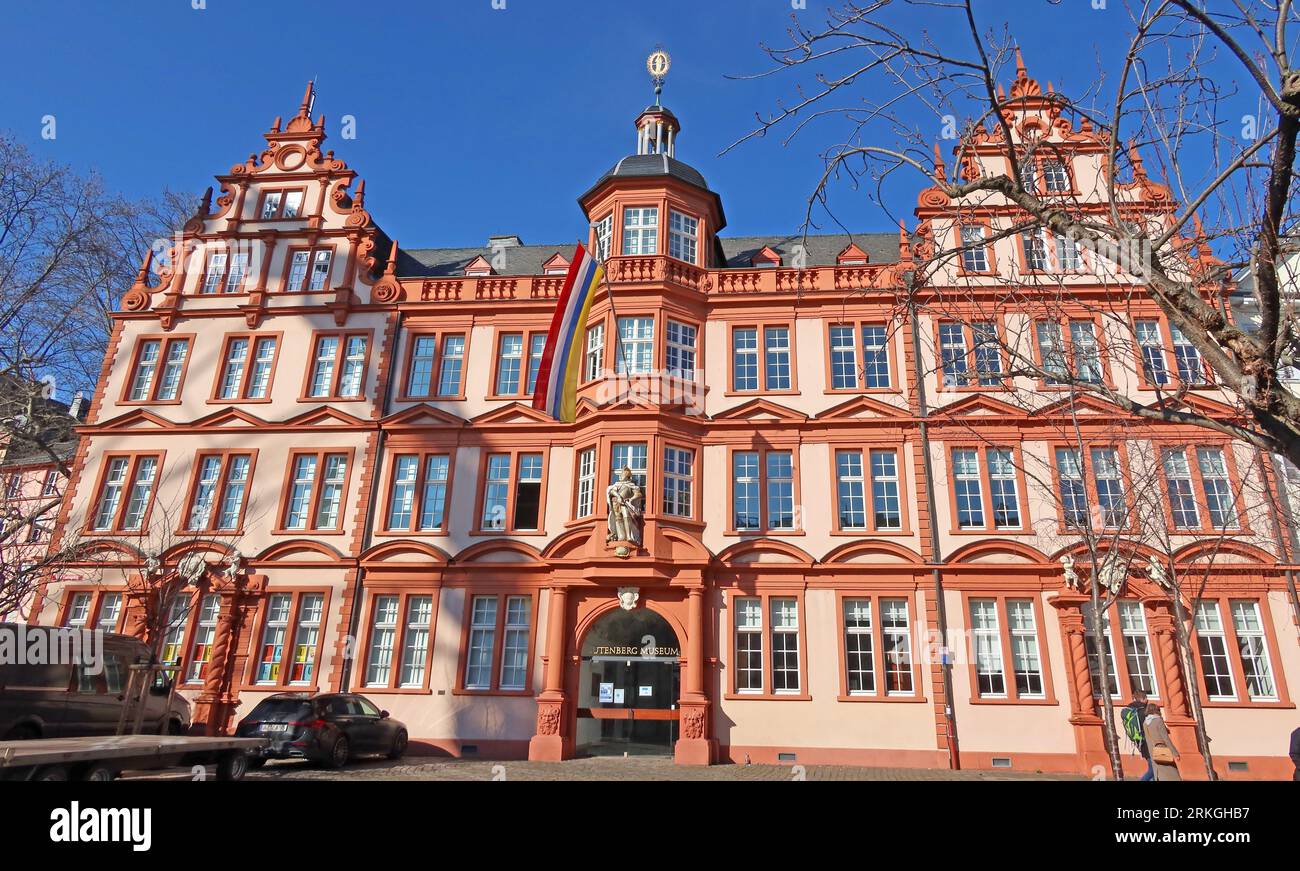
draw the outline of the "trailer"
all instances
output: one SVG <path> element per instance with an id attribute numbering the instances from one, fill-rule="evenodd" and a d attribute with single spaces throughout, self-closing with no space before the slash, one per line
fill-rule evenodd
<path id="1" fill-rule="evenodd" d="M 47 781 L 112 781 L 126 770 L 150 770 L 215 765 L 217 780 L 234 781 L 242 779 L 248 768 L 248 753 L 265 747 L 267 739 L 253 738 L 128 735 L 107 737 L 41 739 L 0 742 L 0 780 Z"/>

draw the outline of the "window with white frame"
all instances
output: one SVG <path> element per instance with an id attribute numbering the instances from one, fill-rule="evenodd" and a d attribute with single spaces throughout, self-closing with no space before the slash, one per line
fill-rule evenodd
<path id="1" fill-rule="evenodd" d="M 836 453 L 836 476 L 839 525 L 841 529 L 860 529 L 895 530 L 902 529 L 897 452 L 892 450 L 871 450 L 868 454 L 870 477 L 868 491 L 863 464 L 863 451 L 839 449 Z M 866 496 L 869 491 L 871 502 L 869 515 Z"/>
<path id="2" fill-rule="evenodd" d="M 1082 264 L 1078 242 L 1074 237 L 1067 235 L 1055 235 L 1055 247 L 1058 266 L 1062 271 L 1077 271 L 1082 268 Z"/>
<path id="3" fill-rule="evenodd" d="M 524 393 L 530 395 L 534 393 L 545 349 L 547 334 L 541 332 L 531 333 L 529 339 L 529 351 L 527 373 Z"/>
<path id="4" fill-rule="evenodd" d="M 464 680 L 466 689 L 491 689 L 492 667 L 495 649 L 495 638 L 497 610 L 497 596 L 475 596 L 472 600 L 470 628 L 465 676 Z"/>
<path id="5" fill-rule="evenodd" d="M 980 697 L 1005 698 L 1007 693 L 1002 655 L 1002 644 L 998 621 L 997 601 L 993 599 L 972 599 L 970 603 L 971 619 L 977 683 L 977 692 Z"/>
<path id="6" fill-rule="evenodd" d="M 943 386 L 948 387 L 967 386 L 970 382 L 968 371 L 968 354 L 965 331 L 960 323 L 946 322 L 939 325 L 939 333 L 941 365 L 943 376 Z"/>
<path id="7" fill-rule="evenodd" d="M 392 665 L 398 627 L 398 613 L 400 605 L 400 597 L 396 595 L 381 595 L 375 597 L 370 632 L 365 683 L 366 687 L 388 687 L 391 681 Z"/>
<path id="8" fill-rule="evenodd" d="M 292 252 L 286 290 L 290 292 L 317 292 L 325 289 L 328 280 L 332 258 L 332 249 L 326 248 L 311 250 L 300 250 Z"/>
<path id="9" fill-rule="evenodd" d="M 697 327 L 675 321 L 667 320 L 666 328 L 665 368 L 669 375 L 686 380 L 694 380 L 696 375 L 696 349 Z"/>
<path id="10" fill-rule="evenodd" d="M 654 319 L 650 317 L 619 317 L 618 324 L 620 347 L 616 356 L 616 371 L 621 375 L 649 374 L 653 365 L 653 347 Z"/>
<path id="11" fill-rule="evenodd" d="M 225 362 L 222 371 L 218 397 L 224 400 L 247 399 L 261 399 L 266 397 L 277 344 L 276 337 L 259 337 L 239 336 L 231 338 L 227 345 Z M 250 368 L 249 361 L 250 346 L 252 350 L 252 362 Z"/>
<path id="12" fill-rule="evenodd" d="M 876 683 L 871 600 L 866 598 L 843 599 L 846 682 L 848 695 L 875 695 Z"/>
<path id="13" fill-rule="evenodd" d="M 501 336 L 499 345 L 495 392 L 499 395 L 516 395 L 520 393 L 520 383 L 523 358 L 523 349 L 524 337 L 522 333 L 509 333 Z"/>
<path id="14" fill-rule="evenodd" d="M 858 384 L 857 346 L 854 327 L 850 325 L 831 325 L 830 330 L 831 383 L 832 389 L 855 389 Z"/>
<path id="15" fill-rule="evenodd" d="M 212 251 L 208 256 L 202 283 L 199 292 L 203 294 L 216 294 L 222 286 L 228 259 L 226 251 Z"/>
<path id="16" fill-rule="evenodd" d="M 734 391 L 759 391 L 759 364 L 758 331 L 756 327 L 737 327 L 732 330 L 732 383 Z"/>
<path id="17" fill-rule="evenodd" d="M 271 595 L 267 601 L 265 619 L 255 681 L 259 684 L 268 685 L 280 684 L 281 665 L 284 653 L 292 607 L 292 593 L 279 593 Z"/>
<path id="18" fill-rule="evenodd" d="M 1117 603 L 1121 637 L 1131 690 L 1135 692 L 1142 691 L 1152 698 L 1158 697 L 1157 687 L 1144 608 L 1141 603 L 1132 601 L 1121 601 Z"/>
<path id="19" fill-rule="evenodd" d="M 789 326 L 769 326 L 764 328 L 764 369 L 765 389 L 771 391 L 792 390 L 791 344 Z"/>
<path id="20" fill-rule="evenodd" d="M 138 532 L 142 529 L 145 515 L 151 502 L 154 484 L 158 472 L 159 458 L 155 456 L 129 457 L 117 456 L 108 458 L 103 480 L 91 527 L 95 531 L 119 530 L 129 532 Z"/>
<path id="21" fill-rule="evenodd" d="M 318 336 L 315 344 L 308 396 L 315 398 L 360 398 L 363 384 L 368 343 L 368 336 L 364 334 L 329 334 Z"/>
<path id="22" fill-rule="evenodd" d="M 1045 160 L 1042 164 L 1043 179 L 1047 193 L 1070 193 L 1071 187 L 1068 170 L 1064 162 L 1057 160 Z"/>
<path id="23" fill-rule="evenodd" d="M 116 632 L 122 611 L 123 595 L 117 592 L 106 592 L 101 595 L 96 623 L 96 628 L 104 632 Z"/>
<path id="24" fill-rule="evenodd" d="M 1051 321 L 1036 321 L 1035 332 L 1039 355 L 1039 364 L 1046 375 L 1044 382 L 1049 385 L 1063 384 L 1068 377 L 1065 348 L 1060 322 Z"/>
<path id="25" fill-rule="evenodd" d="M 519 692 L 527 689 L 529 639 L 531 627 L 531 597 L 526 595 L 506 595 L 503 608 L 497 595 L 474 596 L 470 604 L 470 629 L 465 661 L 464 684 L 466 690 L 497 690 L 507 692 Z M 496 663 L 498 638 L 501 638 L 500 663 Z"/>
<path id="26" fill-rule="evenodd" d="M 437 335 L 416 335 L 412 339 L 406 392 L 408 396 L 417 397 L 430 395 L 435 364 L 437 356 Z"/>
<path id="27" fill-rule="evenodd" d="M 1230 485 L 1224 450 L 1216 447 L 1197 447 L 1197 461 L 1210 522 L 1216 528 L 1228 528 L 1237 526 L 1237 517 L 1234 499 Z"/>
<path id="28" fill-rule="evenodd" d="M 693 468 L 694 454 L 692 450 L 667 446 L 664 451 L 663 496 L 663 512 L 668 515 L 690 518 L 693 514 Z"/>
<path id="29" fill-rule="evenodd" d="M 1218 603 L 1202 601 L 1196 604 L 1195 624 L 1200 664 L 1207 696 L 1212 701 L 1235 701 L 1236 695 L 1225 632 Z"/>
<path id="30" fill-rule="evenodd" d="M 1123 490 L 1123 481 L 1118 449 L 1110 447 L 1094 447 L 1089 451 L 1101 523 L 1105 528 L 1117 528 L 1124 525 L 1127 506 Z"/>
<path id="31" fill-rule="evenodd" d="M 299 596 L 297 623 L 291 659 L 289 665 L 288 684 L 298 686 L 311 685 L 315 676 L 315 661 L 323 613 L 324 595 L 317 593 L 306 593 Z"/>
<path id="32" fill-rule="evenodd" d="M 249 454 L 201 455 L 199 462 L 187 527 L 190 531 L 231 531 L 239 528 L 249 481 L 252 458 Z"/>
<path id="33" fill-rule="evenodd" d="M 698 219 L 675 211 L 670 210 L 669 239 L 669 253 L 671 257 L 693 264 L 697 263 L 697 247 Z"/>
<path id="34" fill-rule="evenodd" d="M 72 597 L 65 611 L 64 626 L 71 628 L 86 628 L 90 619 L 90 610 L 93 598 L 91 592 L 76 592 Z"/>
<path id="35" fill-rule="evenodd" d="M 1089 383 L 1101 383 L 1103 377 L 1101 356 L 1096 334 L 1096 326 L 1094 322 L 1076 320 L 1069 323 L 1071 346 L 1075 375 L 1081 381 Z"/>
<path id="36" fill-rule="evenodd" d="M 584 381 L 593 381 L 600 377 L 604 367 L 605 326 L 603 322 L 592 325 L 587 331 L 585 344 Z"/>
<path id="37" fill-rule="evenodd" d="M 529 643 L 530 613 L 530 599 L 526 596 L 509 596 L 506 600 L 506 608 L 503 638 L 499 688 L 503 690 L 524 690 L 526 686 L 527 662 Z"/>
<path id="38" fill-rule="evenodd" d="M 963 225 L 961 229 L 962 263 L 964 270 L 968 272 L 989 272 L 989 261 L 985 237 L 985 227 L 978 225 Z"/>
<path id="39" fill-rule="evenodd" d="M 736 666 L 736 692 L 741 693 L 762 693 L 764 688 L 763 675 L 763 623 L 761 598 L 734 598 Z"/>
<path id="40" fill-rule="evenodd" d="M 347 454 L 324 453 L 295 455 L 292 460 L 289 498 L 285 510 L 284 528 L 294 530 L 316 529 L 323 530 L 334 530 L 339 528 L 341 499 L 347 471 Z"/>
<path id="41" fill-rule="evenodd" d="M 1135 334 L 1141 354 L 1141 361 L 1144 376 L 1148 382 L 1158 385 L 1166 385 L 1169 381 L 1169 373 L 1166 364 L 1165 350 L 1158 320 L 1137 320 L 1135 324 Z"/>
<path id="42" fill-rule="evenodd" d="M 423 686 L 429 649 L 430 629 L 432 619 L 433 597 L 428 595 L 411 595 L 407 602 L 405 633 L 398 686 L 402 688 L 417 688 Z"/>
<path id="43" fill-rule="evenodd" d="M 796 598 L 771 598 L 772 672 L 773 692 L 777 694 L 794 694 L 800 692 L 798 604 Z"/>
<path id="44" fill-rule="evenodd" d="M 206 667 L 210 659 L 220 612 L 220 594 L 210 593 L 203 596 L 200 601 L 191 644 L 191 653 L 185 677 L 186 682 L 193 683 L 202 681 L 205 675 Z"/>
<path id="45" fill-rule="evenodd" d="M 578 459 L 577 494 L 575 513 L 575 518 L 582 518 L 594 515 L 596 476 L 596 448 L 589 448 L 579 452 Z"/>
<path id="46" fill-rule="evenodd" d="M 911 695 L 915 692 L 913 675 L 908 604 L 906 599 L 882 599 L 880 603 L 881 609 L 882 640 L 885 669 L 885 685 L 887 695 Z"/>
<path id="47" fill-rule="evenodd" d="M 1022 240 L 1026 269 L 1033 271 L 1045 271 L 1049 269 L 1049 262 L 1045 231 L 1040 229 L 1022 233 Z"/>
<path id="48" fill-rule="evenodd" d="M 132 402 L 163 401 L 173 401 L 177 399 L 189 349 L 189 340 L 185 338 L 169 339 L 146 339 L 139 343 L 135 367 L 127 399 Z"/>
<path id="49" fill-rule="evenodd" d="M 1195 498 L 1190 466 L 1184 449 L 1166 450 L 1163 455 L 1163 464 L 1171 510 L 1175 526 L 1179 528 L 1200 528 L 1199 513 Z"/>
<path id="50" fill-rule="evenodd" d="M 897 453 L 892 450 L 871 450 L 870 454 L 873 520 L 874 529 L 880 530 L 901 529 L 901 506 L 899 490 L 899 477 L 897 463 Z"/>
<path id="51" fill-rule="evenodd" d="M 1205 369 L 1199 349 L 1185 335 L 1177 326 L 1170 324 L 1170 332 L 1179 379 L 1185 384 L 1192 385 L 1201 385 L 1206 383 Z"/>
<path id="52" fill-rule="evenodd" d="M 1033 600 L 1024 599 L 1009 599 L 1007 603 L 1007 608 L 1016 692 L 1020 698 L 1044 697 L 1043 673 Z"/>
<path id="53" fill-rule="evenodd" d="M 1272 701 L 1278 698 L 1273 678 L 1268 646 L 1258 601 L 1251 600 L 1231 600 L 1230 605 L 1247 694 L 1252 701 Z"/>
<path id="54" fill-rule="evenodd" d="M 1084 604 L 1081 609 L 1084 622 L 1084 636 L 1086 655 L 1089 667 L 1094 697 L 1102 696 L 1102 681 L 1103 668 L 1100 649 L 1097 644 L 1093 629 L 1093 609 L 1091 604 Z M 1101 614 L 1101 633 L 1104 641 L 1105 667 L 1105 674 L 1110 694 L 1119 695 L 1119 682 L 1113 647 L 1111 624 L 1109 613 L 1103 610 Z"/>
<path id="55" fill-rule="evenodd" d="M 599 261 L 604 262 L 609 256 L 611 252 L 611 241 L 613 225 L 613 214 L 611 213 L 594 223 L 596 243 L 596 256 Z"/>
<path id="56" fill-rule="evenodd" d="M 625 207 L 623 211 L 623 235 L 622 254 L 626 256 L 653 255 L 657 253 L 658 227 L 658 207 Z"/>

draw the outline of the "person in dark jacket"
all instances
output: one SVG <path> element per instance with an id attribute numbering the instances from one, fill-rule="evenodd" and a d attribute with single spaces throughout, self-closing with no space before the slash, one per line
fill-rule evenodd
<path id="1" fill-rule="evenodd" d="M 1155 775 L 1155 771 L 1145 737 L 1142 723 L 1145 717 L 1148 700 L 1147 694 L 1140 689 L 1133 692 L 1133 699 L 1121 712 L 1121 721 L 1124 725 L 1126 733 L 1133 742 L 1137 751 L 1147 763 L 1147 770 L 1139 781 L 1152 781 Z"/>
<path id="2" fill-rule="evenodd" d="M 1290 735 L 1290 743 L 1289 754 L 1295 768 L 1293 776 L 1293 781 L 1300 781 L 1300 728 L 1298 728 Z"/>
<path id="3" fill-rule="evenodd" d="M 1155 703 L 1147 703 L 1147 715 L 1143 723 L 1143 729 L 1155 769 L 1155 778 L 1157 782 L 1182 780 L 1176 763 L 1180 755 L 1169 734 L 1159 706 Z M 1155 758 L 1155 750 L 1162 747 L 1167 748 L 1172 757 L 1170 761 L 1161 761 Z"/>

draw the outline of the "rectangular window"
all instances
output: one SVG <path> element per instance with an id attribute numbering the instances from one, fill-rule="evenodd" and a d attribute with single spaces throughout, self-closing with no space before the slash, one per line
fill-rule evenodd
<path id="1" fill-rule="evenodd" d="M 1185 335 L 1179 328 L 1171 324 L 1170 331 L 1176 364 L 1179 378 L 1184 384 L 1193 385 L 1201 385 L 1206 383 L 1205 368 L 1199 350 Z"/>
<path id="2" fill-rule="evenodd" d="M 752 531 L 764 529 L 771 531 L 795 530 L 793 456 L 791 451 L 739 451 L 732 454 L 733 488 L 733 523 L 736 531 Z"/>
<path id="3" fill-rule="evenodd" d="M 625 207 L 623 213 L 623 239 L 622 254 L 626 256 L 652 255 L 657 254 L 658 224 L 658 209 L 654 207 Z"/>
<path id="4" fill-rule="evenodd" d="M 1081 257 L 1077 240 L 1069 236 L 1056 235 L 1055 240 L 1055 248 L 1058 265 L 1061 270 L 1069 272 L 1079 271 L 1082 267 Z"/>
<path id="5" fill-rule="evenodd" d="M 1048 252 L 1044 230 L 1033 230 L 1022 234 L 1022 240 L 1026 269 L 1030 271 L 1047 271 L 1049 267 Z"/>
<path id="6" fill-rule="evenodd" d="M 652 317 L 622 317 L 617 320 L 621 347 L 617 356 L 617 372 L 621 375 L 649 374 L 653 365 L 653 342 L 654 322 Z"/>
<path id="7" fill-rule="evenodd" d="M 1190 467 L 1188 463 L 1186 449 L 1165 450 L 1163 457 L 1163 464 L 1171 510 L 1174 524 L 1177 528 L 1190 529 L 1200 528 L 1201 524 L 1193 487 Z"/>
<path id="8" fill-rule="evenodd" d="M 1195 623 L 1200 663 L 1207 696 L 1212 701 L 1230 701 L 1236 698 L 1235 686 L 1228 654 L 1227 640 L 1218 603 L 1201 601 L 1196 604 Z"/>
<path id="9" fill-rule="evenodd" d="M 406 394 L 410 397 L 430 397 L 433 391 L 433 379 L 437 355 L 437 335 L 413 335 L 408 372 Z"/>
<path id="10" fill-rule="evenodd" d="M 263 200 L 261 212 L 259 216 L 261 220 L 273 219 L 277 217 L 279 213 L 283 197 L 283 191 L 272 191 L 265 194 Z"/>
<path id="11" fill-rule="evenodd" d="M 209 253 L 200 290 L 200 294 L 217 294 L 223 285 L 228 258 L 226 251 L 214 251 Z"/>
<path id="12" fill-rule="evenodd" d="M 189 348 L 189 338 L 170 338 L 166 339 L 145 339 L 138 344 L 132 378 L 126 399 L 132 402 L 175 401 L 178 397 Z"/>
<path id="13" fill-rule="evenodd" d="M 237 252 L 232 257 L 224 288 L 224 292 L 228 294 L 239 293 L 243 291 L 243 286 L 246 279 L 249 260 L 249 254 L 245 252 Z"/>
<path id="14" fill-rule="evenodd" d="M 850 325 L 831 325 L 830 330 L 830 344 L 832 389 L 855 389 L 858 385 L 858 365 L 856 355 L 857 346 L 854 327 Z"/>
<path id="15" fill-rule="evenodd" d="M 889 388 L 891 384 L 886 327 L 878 325 L 863 325 L 861 329 L 863 349 L 863 386 L 868 389 L 882 389 Z"/>
<path id="16" fill-rule="evenodd" d="M 205 675 L 206 666 L 210 659 L 212 646 L 214 641 L 220 610 L 220 594 L 211 593 L 203 596 L 200 602 L 192 637 L 191 652 L 185 678 L 186 682 L 193 683 L 202 681 Z"/>
<path id="17" fill-rule="evenodd" d="M 314 292 L 326 289 L 332 258 L 332 248 L 293 251 L 291 255 L 289 274 L 285 289 L 289 292 Z"/>
<path id="18" fill-rule="evenodd" d="M 767 497 L 766 512 L 768 530 L 796 530 L 794 491 L 793 454 L 789 451 L 770 451 L 766 453 Z"/>
<path id="19" fill-rule="evenodd" d="M 1002 653 L 1002 641 L 998 623 L 997 601 L 993 599 L 971 599 L 970 605 L 977 684 L 977 692 L 980 697 L 1007 698 L 1007 692 Z"/>
<path id="20" fill-rule="evenodd" d="M 272 367 L 275 357 L 277 339 L 273 337 L 233 336 L 228 341 L 217 395 L 221 400 L 262 399 L 267 396 Z M 250 347 L 252 351 L 251 367 L 249 362 Z"/>
<path id="21" fill-rule="evenodd" d="M 162 665 L 179 666 L 182 661 L 187 619 L 190 607 L 190 601 L 187 596 L 173 595 L 168 601 L 164 610 L 166 617 L 163 642 L 160 658 Z M 169 677 L 178 677 L 176 672 L 168 672 Z"/>
<path id="22" fill-rule="evenodd" d="M 736 598 L 735 602 L 736 692 L 741 693 L 763 693 L 763 631 L 762 604 L 760 598 Z"/>
<path id="23" fill-rule="evenodd" d="M 1011 632 L 1011 645 L 1017 697 L 1044 697 L 1043 675 L 1034 607 L 1032 600 L 1007 599 L 1007 611 Z"/>
<path id="24" fill-rule="evenodd" d="M 543 467 L 543 455 L 539 453 L 522 453 L 515 455 L 502 453 L 487 455 L 484 482 L 481 530 L 536 531 L 540 529 Z M 512 518 L 512 524 L 507 528 L 507 518 Z"/>
<path id="25" fill-rule="evenodd" d="M 770 602 L 772 621 L 772 666 L 773 692 L 777 694 L 794 694 L 800 691 L 799 642 L 798 611 L 796 598 L 772 598 Z"/>
<path id="26" fill-rule="evenodd" d="M 266 612 L 255 682 L 264 685 L 280 685 L 281 669 L 292 606 L 292 593 L 278 593 L 270 596 L 267 601 Z"/>
<path id="27" fill-rule="evenodd" d="M 1101 357 L 1095 331 L 1095 324 L 1091 321 L 1071 321 L 1069 325 L 1072 354 L 1075 374 L 1080 381 L 1091 383 L 1101 383 L 1103 375 Z"/>
<path id="28" fill-rule="evenodd" d="M 1154 320 L 1140 320 L 1135 322 L 1135 334 L 1141 354 L 1141 362 L 1145 379 L 1151 384 L 1164 385 L 1170 381 L 1166 361 L 1165 350 L 1161 336 L 1159 322 Z"/>
<path id="29" fill-rule="evenodd" d="M 672 447 L 665 447 L 664 454 L 663 499 L 663 512 L 668 515 L 683 517 L 693 517 L 693 469 L 694 451 Z"/>
<path id="30" fill-rule="evenodd" d="M 217 455 L 200 455 L 196 464 L 196 474 L 187 527 L 190 531 L 231 531 L 239 528 L 249 481 L 252 459 L 250 454 L 221 454 Z"/>
<path id="31" fill-rule="evenodd" d="M 1043 162 L 1042 167 L 1046 191 L 1050 193 L 1069 193 L 1071 188 L 1068 170 L 1063 162 L 1055 160 L 1048 160 Z"/>
<path id="32" fill-rule="evenodd" d="M 284 528 L 291 530 L 313 530 L 330 531 L 339 529 L 342 495 L 347 475 L 348 455 L 340 453 L 322 453 L 318 454 L 294 454 L 291 459 L 290 491 L 284 514 Z"/>
<path id="33" fill-rule="evenodd" d="M 907 599 L 882 599 L 880 603 L 882 620 L 882 639 L 885 668 L 885 685 L 887 695 L 911 695 L 915 693 L 912 665 L 910 638 L 910 624 Z"/>
<path id="34" fill-rule="evenodd" d="M 995 322 L 974 322 L 970 328 L 973 345 L 973 354 L 977 381 L 980 386 L 1002 386 L 1004 374 L 999 334 Z"/>
<path id="35" fill-rule="evenodd" d="M 733 524 L 736 531 L 752 531 L 761 529 L 761 521 L 759 453 L 738 451 L 732 454 L 733 478 Z"/>
<path id="36" fill-rule="evenodd" d="M 872 503 L 874 522 L 874 528 L 878 530 L 901 529 L 901 509 L 896 452 L 891 450 L 871 450 L 870 455 L 871 469 Z"/>
<path id="37" fill-rule="evenodd" d="M 389 505 L 388 530 L 410 530 L 413 515 L 414 501 L 419 471 L 419 457 L 415 455 L 403 455 L 394 457 L 394 470 Z"/>
<path id="38" fill-rule="evenodd" d="M 429 646 L 433 601 L 432 596 L 424 595 L 413 595 L 408 598 L 406 614 L 405 636 L 403 640 L 401 667 L 398 685 L 403 688 L 418 688 L 424 684 Z"/>
<path id="39" fill-rule="evenodd" d="M 697 327 L 668 319 L 666 327 L 665 367 L 669 375 L 688 381 L 696 380 L 696 349 Z"/>
<path id="40" fill-rule="evenodd" d="M 979 458 L 977 450 L 964 449 L 953 451 L 953 484 L 959 528 L 983 528 L 985 524 Z"/>
<path id="41" fill-rule="evenodd" d="M 99 610 L 96 621 L 96 628 L 104 632 L 112 633 L 117 632 L 123 604 L 123 594 L 115 592 L 106 592 L 101 595 Z"/>
<path id="42" fill-rule="evenodd" d="M 694 218 L 675 211 L 670 211 L 669 240 L 669 253 L 671 257 L 693 264 L 697 263 L 697 248 L 698 220 Z"/>
<path id="43" fill-rule="evenodd" d="M 1034 324 L 1039 357 L 1039 365 L 1046 374 L 1044 384 L 1055 385 L 1063 384 L 1068 377 L 1065 348 L 1060 323 L 1052 321 L 1039 321 Z"/>
<path id="44" fill-rule="evenodd" d="M 503 334 L 500 340 L 497 364 L 496 395 L 519 395 L 520 391 L 523 360 L 524 334 L 519 333 Z"/>
<path id="45" fill-rule="evenodd" d="M 843 603 L 845 635 L 846 680 L 848 695 L 875 695 L 876 683 L 871 599 L 845 599 Z"/>
<path id="46" fill-rule="evenodd" d="M 605 328 L 604 323 L 598 323 L 588 328 L 586 336 L 584 367 L 584 381 L 593 381 L 600 377 L 604 368 L 604 350 Z"/>
<path id="47" fill-rule="evenodd" d="M 314 668 L 319 639 L 324 600 L 323 594 L 309 593 L 300 595 L 298 610 L 298 623 L 294 637 L 293 655 L 290 664 L 289 685 L 304 686 L 311 685 L 315 674 Z"/>
<path id="48" fill-rule="evenodd" d="M 1273 679 L 1269 653 L 1258 602 L 1251 600 L 1232 600 L 1230 604 L 1247 694 L 1252 701 L 1277 701 L 1277 694 Z"/>
<path id="49" fill-rule="evenodd" d="M 1122 601 L 1117 603 L 1122 642 L 1131 691 L 1141 691 L 1152 697 L 1158 696 L 1145 614 L 1141 602 Z"/>
<path id="50" fill-rule="evenodd" d="M 90 607 L 92 603 L 92 594 L 88 592 L 78 592 L 73 595 L 65 613 L 64 626 L 72 628 L 86 628 L 90 618 Z"/>
<path id="51" fill-rule="evenodd" d="M 988 464 L 990 499 L 994 526 L 998 528 L 1018 528 L 1022 525 L 1018 496 L 1017 474 L 1013 452 L 1008 449 L 986 449 Z"/>
<path id="52" fill-rule="evenodd" d="M 327 334 L 317 336 L 314 348 L 313 363 L 310 376 L 308 396 L 312 398 L 337 399 L 361 398 L 367 358 L 368 334 Z"/>
<path id="53" fill-rule="evenodd" d="M 505 526 L 511 474 L 511 458 L 509 454 L 493 454 L 488 456 L 481 523 L 483 530 L 503 530 Z"/>
<path id="54" fill-rule="evenodd" d="M 519 473 L 515 488 L 514 530 L 533 531 L 540 528 L 540 513 L 543 455 L 539 453 L 525 453 L 518 456 Z"/>
<path id="55" fill-rule="evenodd" d="M 577 494 L 575 512 L 575 518 L 582 518 L 594 515 L 596 476 L 596 451 L 593 447 L 579 452 L 578 459 Z"/>
<path id="56" fill-rule="evenodd" d="M 989 272 L 989 261 L 985 237 L 985 227 L 976 225 L 963 225 L 961 229 L 962 259 L 963 269 L 968 272 Z"/>
<path id="57" fill-rule="evenodd" d="M 1228 528 L 1237 526 L 1237 516 L 1225 459 L 1224 450 L 1217 448 L 1200 447 L 1196 449 L 1198 466 L 1210 523 L 1216 528 Z"/>
<path id="58" fill-rule="evenodd" d="M 503 638 L 499 686 L 501 690 L 512 691 L 525 690 L 526 684 L 530 621 L 530 599 L 526 596 L 509 596 L 506 600 L 506 608 Z"/>
<path id="59" fill-rule="evenodd" d="M 612 213 L 594 223 L 596 243 L 596 258 L 603 263 L 609 256 L 611 252 L 611 243 L 613 224 L 613 215 Z"/>
<path id="60" fill-rule="evenodd" d="M 519 692 L 528 689 L 529 651 L 531 624 L 531 597 L 524 595 L 506 595 L 503 608 L 499 607 L 499 596 L 473 596 L 470 606 L 470 625 L 464 675 L 464 687 L 470 690 L 497 690 L 507 692 Z M 497 662 L 497 640 L 500 639 L 500 658 Z"/>
<path id="61" fill-rule="evenodd" d="M 387 687 L 391 685 L 393 656 L 397 639 L 400 597 L 396 595 L 381 595 L 375 597 L 372 622 L 370 631 L 365 686 L 374 688 Z"/>
<path id="62" fill-rule="evenodd" d="M 633 479 L 644 493 L 646 487 L 647 453 L 647 445 L 643 443 L 614 443 L 611 449 L 611 481 L 617 481 L 622 468 L 630 468 Z"/>
<path id="63" fill-rule="evenodd" d="M 1101 696 L 1102 663 L 1093 629 L 1091 605 L 1085 604 L 1082 608 L 1084 623 L 1084 635 L 1086 654 L 1090 672 L 1093 693 L 1096 698 Z M 1105 644 L 1105 671 L 1109 692 L 1113 695 L 1119 695 L 1119 684 L 1113 649 L 1112 632 L 1109 614 L 1102 612 L 1102 634 Z"/>
<path id="64" fill-rule="evenodd" d="M 442 341 L 442 351 L 437 396 L 442 397 L 454 397 L 459 395 L 462 389 L 462 381 L 465 347 L 465 337 L 461 335 L 444 335 Z"/>
<path id="65" fill-rule="evenodd" d="M 839 517 L 840 529 L 867 529 L 867 520 L 864 471 L 861 451 L 841 450 L 836 452 L 837 501 Z"/>
<path id="66" fill-rule="evenodd" d="M 135 457 L 111 456 L 107 458 L 104 476 L 92 523 L 92 530 L 101 531 L 140 532 L 152 498 L 160 460 L 158 456 L 147 455 Z"/>
<path id="67" fill-rule="evenodd" d="M 782 391 L 792 389 L 792 378 L 790 332 L 787 326 L 770 326 L 764 328 L 764 344 L 765 348 L 764 367 L 765 389 L 769 391 Z"/>
<path id="68" fill-rule="evenodd" d="M 545 349 L 547 334 L 542 332 L 531 333 L 529 339 L 529 353 L 525 393 L 530 396 L 535 392 L 537 379 Z"/>
<path id="69" fill-rule="evenodd" d="M 941 323 L 939 329 L 941 365 L 943 374 L 943 386 L 948 387 L 961 387 L 971 384 L 968 372 L 968 356 L 965 331 L 960 323 Z"/>
<path id="70" fill-rule="evenodd" d="M 732 382 L 734 391 L 757 391 L 759 387 L 759 380 L 757 328 L 751 327 L 737 327 L 732 330 Z"/>

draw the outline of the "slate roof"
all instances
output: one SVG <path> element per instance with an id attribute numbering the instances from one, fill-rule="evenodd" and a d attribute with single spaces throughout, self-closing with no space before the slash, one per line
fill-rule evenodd
<path id="1" fill-rule="evenodd" d="M 810 234 L 805 241 L 809 267 L 834 265 L 840 252 L 854 242 L 867 253 L 871 264 L 890 263 L 898 261 L 898 233 L 864 233 L 860 234 Z M 401 249 L 397 272 L 401 277 L 462 277 L 466 266 L 480 256 L 491 262 L 496 250 L 488 246 L 463 248 Z M 805 242 L 801 234 L 778 236 L 723 237 L 719 239 L 724 257 L 723 268 L 749 269 L 753 255 L 766 245 L 782 255 L 783 265 L 792 266 L 796 245 Z M 572 257 L 576 242 L 540 245 L 521 245 L 503 248 L 504 265 L 495 272 L 501 275 L 542 275 L 544 263 L 558 253 L 567 258 Z"/>

